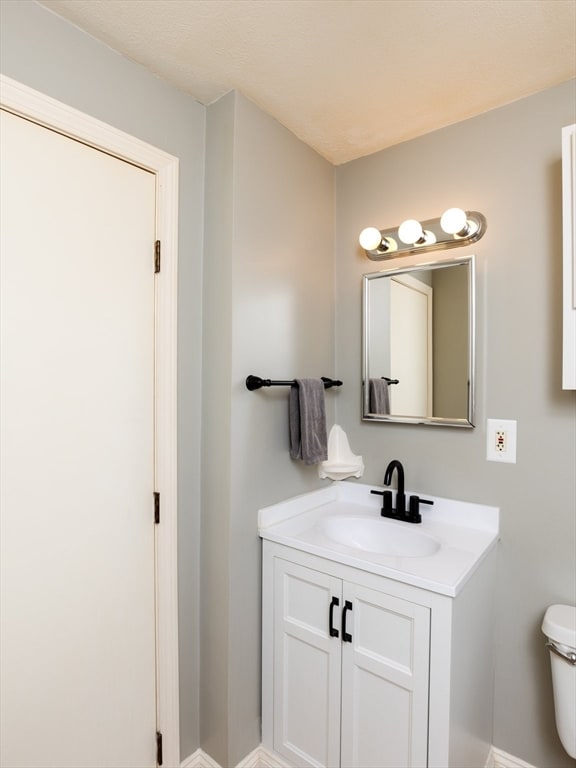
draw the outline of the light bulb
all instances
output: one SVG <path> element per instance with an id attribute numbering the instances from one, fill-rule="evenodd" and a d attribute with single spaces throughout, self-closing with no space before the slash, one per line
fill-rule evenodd
<path id="1" fill-rule="evenodd" d="M 442 230 L 448 234 L 464 237 L 473 233 L 478 226 L 474 227 L 474 222 L 468 220 L 466 212 L 459 208 L 450 208 L 444 212 L 441 218 L 440 223 Z"/>
<path id="2" fill-rule="evenodd" d="M 409 219 L 401 223 L 398 229 L 398 237 L 403 243 L 411 245 L 416 243 L 422 239 L 424 233 L 422 226 L 417 220 Z"/>
<path id="3" fill-rule="evenodd" d="M 380 230 L 374 227 L 369 227 L 362 230 L 359 237 L 359 243 L 364 250 L 369 251 L 377 250 L 382 242 L 382 236 Z"/>

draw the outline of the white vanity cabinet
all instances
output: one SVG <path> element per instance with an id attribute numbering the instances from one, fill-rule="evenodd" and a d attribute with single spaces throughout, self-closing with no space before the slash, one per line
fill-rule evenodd
<path id="1" fill-rule="evenodd" d="M 491 741 L 492 666 L 491 619 L 493 557 L 488 556 L 457 597 L 448 597 L 267 540 L 263 541 L 263 745 L 290 765 L 338 768 L 443 768 L 485 765 Z"/>
<path id="2" fill-rule="evenodd" d="M 273 618 L 274 644 L 274 745 L 276 750 L 296 763 L 310 766 L 343 764 L 360 768 L 398 768 L 410 765 L 426 766 L 427 756 L 428 686 L 430 612 L 428 608 L 275 556 L 273 560 L 274 600 Z"/>

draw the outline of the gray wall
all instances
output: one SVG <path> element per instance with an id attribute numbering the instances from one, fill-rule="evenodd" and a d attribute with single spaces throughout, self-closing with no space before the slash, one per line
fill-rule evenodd
<path id="1" fill-rule="evenodd" d="M 469 311 L 467 267 L 462 266 L 455 268 L 438 269 L 432 272 L 433 300 L 433 378 L 434 382 L 433 399 L 433 412 L 435 416 L 447 416 L 466 419 L 468 407 L 468 315 Z"/>
<path id="2" fill-rule="evenodd" d="M 186 757 L 198 747 L 198 614 L 199 608 L 198 549 L 200 466 L 200 420 L 201 318 L 202 307 L 201 270 L 203 223 L 205 109 L 193 100 L 35 3 L 19 0 L 0 3 L 1 19 L 0 66 L 2 73 L 177 156 L 180 160 L 179 261 L 178 451 L 179 555 L 179 606 L 181 753 Z"/>
<path id="3" fill-rule="evenodd" d="M 288 387 L 248 391 L 244 384 L 247 374 L 276 379 L 335 374 L 333 324 L 334 168 L 239 93 L 231 93 L 208 108 L 207 136 L 204 360 L 202 536 L 201 711 L 201 742 L 204 749 L 223 766 L 234 766 L 260 742 L 260 544 L 257 534 L 257 509 L 321 485 L 316 470 L 288 458 Z M 328 420 L 331 424 L 339 390 L 327 391 Z"/>
<path id="4" fill-rule="evenodd" d="M 337 402 L 337 420 L 348 432 L 354 450 L 363 454 L 366 470 L 363 482 L 381 482 L 386 463 L 394 457 L 405 462 L 408 486 L 434 494 L 496 505 L 502 510 L 497 604 L 494 745 L 535 765 L 547 768 L 573 765 L 562 748 L 555 732 L 549 661 L 540 627 L 545 607 L 556 602 L 576 603 L 574 571 L 575 536 L 576 392 L 561 390 L 561 187 L 560 128 L 575 121 L 575 90 L 572 82 L 337 168 L 336 223 L 336 349 L 338 373 L 347 383 Z M 465 252 L 477 253 L 477 401 L 475 430 L 365 423 L 360 420 L 360 384 L 361 274 L 375 270 L 356 244 L 359 231 L 366 226 L 391 227 L 410 217 L 428 219 L 455 205 L 484 212 L 489 226 L 484 238 Z M 518 464 L 496 464 L 485 460 L 485 425 L 488 418 L 516 419 L 518 423 Z"/>

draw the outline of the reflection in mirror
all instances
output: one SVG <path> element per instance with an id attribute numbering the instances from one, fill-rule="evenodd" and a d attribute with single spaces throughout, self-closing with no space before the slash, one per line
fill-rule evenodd
<path id="1" fill-rule="evenodd" d="M 364 275 L 363 420 L 468 427 L 473 427 L 474 323 L 474 256 L 466 256 L 424 265 L 388 269 Z"/>

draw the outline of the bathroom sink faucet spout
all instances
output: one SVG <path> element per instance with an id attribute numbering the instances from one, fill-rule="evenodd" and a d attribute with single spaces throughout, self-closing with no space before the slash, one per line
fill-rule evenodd
<path id="1" fill-rule="evenodd" d="M 396 520 L 400 520 L 411 523 L 421 523 L 422 519 L 420 511 L 420 504 L 425 504 L 432 505 L 434 501 L 421 498 L 417 495 L 410 495 L 408 510 L 406 504 L 404 477 L 404 469 L 400 461 L 395 459 L 390 462 L 386 469 L 383 483 L 386 487 L 391 485 L 394 469 L 397 473 L 396 507 L 394 509 L 392 499 L 393 495 L 391 490 L 380 491 L 378 490 L 371 490 L 371 494 L 382 495 L 383 501 L 381 512 L 382 516 Z"/>
<path id="2" fill-rule="evenodd" d="M 388 465 L 385 472 L 384 481 L 384 486 L 390 486 L 392 481 L 394 470 L 396 470 L 397 474 L 396 515 L 400 517 L 405 514 L 405 503 L 404 480 L 404 470 L 403 466 L 399 460 L 393 459 Z"/>

